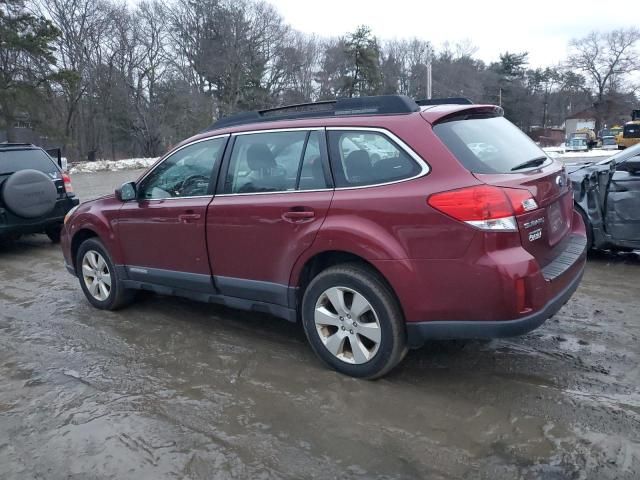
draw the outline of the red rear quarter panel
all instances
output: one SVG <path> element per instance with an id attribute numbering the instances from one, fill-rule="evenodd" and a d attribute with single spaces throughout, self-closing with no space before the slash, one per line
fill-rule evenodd
<path id="1" fill-rule="evenodd" d="M 393 273 L 388 279 L 396 290 L 400 290 L 406 273 L 414 268 L 406 259 L 453 259 L 463 257 L 475 235 L 475 231 L 435 210 L 426 203 L 430 194 L 480 183 L 476 178 L 463 168 L 433 133 L 430 125 L 418 113 L 389 119 L 369 124 L 359 121 L 353 126 L 369 126 L 386 129 L 398 136 L 429 165 L 429 172 L 424 176 L 414 179 L 385 185 L 359 188 L 336 189 L 329 213 L 312 247 L 299 258 L 292 272 L 291 285 L 297 285 L 300 273 L 305 263 L 314 256 L 325 251 L 341 251 L 351 253 L 372 262 L 398 261 L 398 272 Z"/>

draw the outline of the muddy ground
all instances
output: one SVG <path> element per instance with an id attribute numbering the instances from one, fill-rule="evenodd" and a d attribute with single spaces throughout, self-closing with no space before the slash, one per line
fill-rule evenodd
<path id="1" fill-rule="evenodd" d="M 524 337 L 486 342 L 437 342 L 410 353 L 400 367 L 378 382 L 358 381 L 326 370 L 314 357 L 299 326 L 276 319 L 178 299 L 143 294 L 134 306 L 117 313 L 96 311 L 87 304 L 75 279 L 63 269 L 60 251 L 43 236 L 31 236 L 0 250 L 0 479 L 212 479 L 323 478 L 446 479 L 640 479 L 640 254 L 599 254 L 590 259 L 581 288 L 560 313 L 536 331 Z M 136 172 L 75 175 L 74 184 L 83 199 L 107 192 Z"/>

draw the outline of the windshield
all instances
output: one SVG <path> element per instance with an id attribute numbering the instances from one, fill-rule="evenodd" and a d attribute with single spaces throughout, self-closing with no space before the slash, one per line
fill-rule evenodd
<path id="1" fill-rule="evenodd" d="M 546 155 L 534 142 L 512 123 L 502 117 L 474 118 L 440 123 L 433 128 L 435 133 L 466 168 L 472 172 L 485 174 L 500 173 L 512 173 L 513 169 L 537 159 L 542 159 L 539 163 L 531 163 L 531 167 L 538 167 L 542 164 L 551 161 Z"/>
<path id="2" fill-rule="evenodd" d="M 10 150 L 0 151 L 0 174 L 4 174 L 13 173 L 17 171 L 28 169 L 34 169 L 49 175 L 53 179 L 58 179 L 60 173 L 56 165 L 48 155 L 42 150 L 33 148 L 22 150 Z"/>
<path id="3" fill-rule="evenodd" d="M 632 124 L 626 125 L 625 124 L 623 136 L 625 138 L 640 138 L 640 123 L 636 124 Z"/>

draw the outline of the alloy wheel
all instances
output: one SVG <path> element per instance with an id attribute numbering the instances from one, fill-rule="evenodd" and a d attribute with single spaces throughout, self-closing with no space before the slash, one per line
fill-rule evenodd
<path id="1" fill-rule="evenodd" d="M 83 257 L 81 268 L 82 268 L 82 277 L 86 287 L 89 292 L 95 300 L 103 301 L 107 300 L 111 292 L 112 278 L 107 264 L 103 256 L 98 252 L 94 250 L 88 250 Z"/>
<path id="2" fill-rule="evenodd" d="M 353 364 L 362 364 L 371 360 L 376 354 L 381 342 L 381 329 L 378 316 L 370 302 L 360 293 L 350 288 L 339 286 L 326 289 L 317 300 L 314 313 L 314 319 L 317 332 L 326 349 L 337 358 L 346 363 Z"/>

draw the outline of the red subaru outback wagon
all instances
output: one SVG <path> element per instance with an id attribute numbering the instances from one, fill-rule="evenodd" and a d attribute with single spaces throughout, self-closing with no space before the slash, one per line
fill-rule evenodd
<path id="1" fill-rule="evenodd" d="M 267 313 L 293 321 L 300 319 L 313 350 L 328 366 L 354 377 L 374 378 L 385 374 L 402 359 L 408 348 L 420 347 L 428 339 L 484 338 L 520 335 L 537 327 L 562 307 L 579 285 L 585 264 L 586 235 L 582 219 L 573 209 L 571 185 L 561 163 L 550 158 L 502 115 L 502 108 L 457 99 L 417 102 L 402 95 L 337 100 L 241 114 L 221 119 L 208 130 L 181 143 L 134 182 L 123 185 L 115 194 L 82 204 L 67 215 L 62 241 L 67 269 L 78 278 L 89 303 L 100 309 L 118 309 L 132 300 L 135 291 L 142 289 Z"/>

